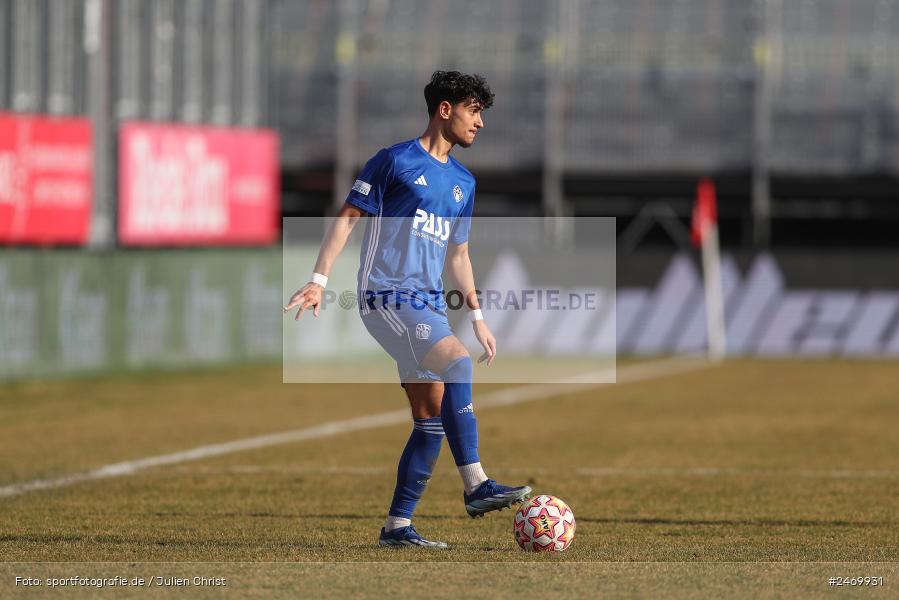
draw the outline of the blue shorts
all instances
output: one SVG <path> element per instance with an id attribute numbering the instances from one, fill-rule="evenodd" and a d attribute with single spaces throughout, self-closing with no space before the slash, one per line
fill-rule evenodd
<path id="1" fill-rule="evenodd" d="M 398 304 L 389 302 L 387 306 L 379 305 L 373 310 L 360 314 L 366 329 L 397 363 L 398 371 L 401 383 L 423 381 L 442 381 L 440 375 L 432 371 L 420 368 L 420 363 L 435 344 L 452 333 L 446 313 L 430 306 L 413 305 L 407 302 Z"/>

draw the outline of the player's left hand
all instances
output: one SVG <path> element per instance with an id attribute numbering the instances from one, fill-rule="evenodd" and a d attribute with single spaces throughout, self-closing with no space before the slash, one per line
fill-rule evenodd
<path id="1" fill-rule="evenodd" d="M 478 364 L 486 360 L 488 367 L 496 357 L 497 350 L 496 340 L 485 321 L 483 319 L 473 322 L 474 333 L 479 342 L 486 351 L 478 358 Z"/>

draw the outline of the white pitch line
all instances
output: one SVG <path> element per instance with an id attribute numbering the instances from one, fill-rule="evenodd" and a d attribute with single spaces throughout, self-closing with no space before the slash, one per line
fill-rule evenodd
<path id="1" fill-rule="evenodd" d="M 356 431 L 401 424 L 410 421 L 408 408 L 346 420 L 329 422 L 306 428 L 258 436 L 198 447 L 183 451 L 106 465 L 94 470 L 47 479 L 39 479 L 0 487 L 0 498 L 17 496 L 29 492 L 63 487 L 84 482 L 129 475 L 153 467 L 182 463 L 244 451 L 326 437 Z M 597 379 L 609 381 L 614 376 L 619 384 L 657 378 L 714 366 L 703 359 L 691 356 L 670 358 L 627 366 L 601 371 L 550 383 L 527 385 L 490 392 L 476 397 L 478 409 L 501 407 L 561 395 L 567 395 L 611 384 L 596 383 Z"/>

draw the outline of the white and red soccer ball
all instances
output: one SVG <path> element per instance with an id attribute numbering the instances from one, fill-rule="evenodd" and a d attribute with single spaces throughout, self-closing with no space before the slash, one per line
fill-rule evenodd
<path id="1" fill-rule="evenodd" d="M 574 538 L 576 526 L 573 512 L 566 503 L 555 497 L 547 495 L 541 495 L 524 502 L 515 515 L 513 523 L 513 533 L 518 544 L 522 549 L 533 552 L 544 551 L 552 551 L 561 552 L 568 548 Z"/>

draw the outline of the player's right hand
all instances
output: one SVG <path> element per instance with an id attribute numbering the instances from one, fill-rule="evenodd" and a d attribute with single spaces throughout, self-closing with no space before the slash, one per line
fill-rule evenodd
<path id="1" fill-rule="evenodd" d="M 289 302 L 283 309 L 284 314 L 295 308 L 300 307 L 294 319 L 298 320 L 305 310 L 309 308 L 313 308 L 313 316 L 318 317 L 322 298 L 323 287 L 316 283 L 310 282 L 294 293 Z"/>

